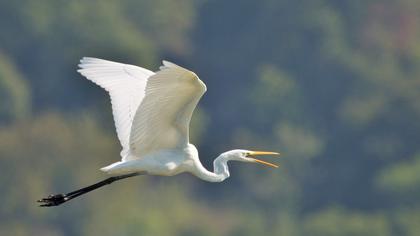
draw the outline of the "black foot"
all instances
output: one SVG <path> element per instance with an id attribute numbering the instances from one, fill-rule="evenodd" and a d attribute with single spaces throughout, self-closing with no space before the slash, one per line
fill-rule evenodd
<path id="1" fill-rule="evenodd" d="M 56 206 L 61 204 L 67 201 L 68 199 L 65 195 L 61 194 L 58 194 L 54 195 L 50 195 L 47 197 L 37 201 L 38 202 L 43 204 L 38 205 L 41 207 L 47 207 Z"/>

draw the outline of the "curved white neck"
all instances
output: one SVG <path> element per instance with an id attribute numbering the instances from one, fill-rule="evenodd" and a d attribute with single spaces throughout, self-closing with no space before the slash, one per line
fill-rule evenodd
<path id="1" fill-rule="evenodd" d="M 227 162 L 229 159 L 224 155 L 222 154 L 216 158 L 213 163 L 214 168 L 214 172 L 209 171 L 204 167 L 200 163 L 198 167 L 198 171 L 194 174 L 198 177 L 206 181 L 213 182 L 221 182 L 230 176 L 230 174 L 228 168 Z"/>

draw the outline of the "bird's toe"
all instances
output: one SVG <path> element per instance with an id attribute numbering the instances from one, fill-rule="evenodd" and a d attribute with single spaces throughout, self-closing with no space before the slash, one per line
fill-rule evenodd
<path id="1" fill-rule="evenodd" d="M 41 207 L 45 207 L 56 206 L 61 204 L 65 202 L 66 200 L 66 196 L 62 194 L 57 194 L 53 195 L 50 195 L 47 197 L 36 201 L 43 204 L 39 205 Z"/>

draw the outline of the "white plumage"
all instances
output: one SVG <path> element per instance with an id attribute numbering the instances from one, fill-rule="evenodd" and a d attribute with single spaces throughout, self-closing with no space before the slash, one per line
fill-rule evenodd
<path id="1" fill-rule="evenodd" d="M 123 149 L 121 153 L 122 161 L 135 159 L 162 148 L 172 148 L 188 144 L 189 124 L 193 111 L 199 100 L 206 90 L 205 84 L 192 72 L 167 61 L 163 61 L 163 65 L 157 73 L 148 70 L 140 67 L 93 58 L 84 57 L 81 61 L 78 72 L 110 93 L 113 114 L 118 137 Z"/>
<path id="2" fill-rule="evenodd" d="M 46 207 L 59 205 L 72 199 L 118 180 L 143 174 L 170 176 L 184 172 L 188 172 L 206 181 L 217 182 L 222 181 L 230 176 L 227 162 L 231 160 L 264 164 L 273 167 L 278 166 L 252 157 L 258 155 L 279 155 L 275 152 L 253 151 L 238 149 L 223 153 L 214 160 L 214 172 L 207 171 L 200 162 L 198 152 L 194 145 L 189 143 L 189 125 L 192 114 L 199 100 L 206 90 L 206 86 L 195 73 L 172 63 L 165 61 L 156 73 L 140 67 L 100 59 L 84 57 L 81 61 L 78 72 L 110 93 L 112 108 L 117 134 L 122 146 L 121 160 L 100 169 L 113 176 L 102 181 L 78 190 L 63 194 L 50 195 L 38 201 L 41 205 Z"/>
<path id="3" fill-rule="evenodd" d="M 130 135 L 130 147 L 131 153 L 135 156 L 142 156 L 160 149 L 170 149 L 178 147 L 185 147 L 189 142 L 189 124 L 193 112 L 199 100 L 206 90 L 204 83 L 192 72 L 176 65 L 164 61 L 164 67 L 160 71 L 148 78 L 146 89 L 146 95 L 137 110 L 133 123 Z"/>
<path id="4" fill-rule="evenodd" d="M 112 164 L 101 169 L 111 175 L 118 175 L 136 172 L 145 172 L 158 175 L 172 175 L 187 171 L 192 173 L 203 179 L 211 181 L 220 181 L 229 176 L 226 164 L 227 160 L 223 162 L 214 162 L 221 164 L 220 168 L 215 166 L 215 170 L 223 170 L 223 173 L 213 173 L 206 170 L 201 164 L 198 157 L 198 152 L 194 145 L 189 143 L 189 125 L 192 114 L 200 98 L 206 91 L 206 86 L 195 73 L 168 61 L 163 61 L 163 64 L 156 73 L 140 67 L 93 58 L 86 57 L 81 60 L 79 72 L 87 78 L 109 92 L 111 99 L 113 113 L 118 137 L 122 146 L 121 161 Z M 246 150 L 238 150 L 238 154 L 243 153 L 251 153 Z M 255 162 L 256 159 L 248 158 L 243 160 Z"/>
<path id="5" fill-rule="evenodd" d="M 81 59 L 78 72 L 85 76 L 85 77 L 106 90 L 110 93 L 113 115 L 118 137 L 123 149 L 121 153 L 122 157 L 126 156 L 129 150 L 129 139 L 132 125 L 136 111 L 144 97 L 147 81 L 147 79 L 155 73 L 146 69 L 135 66 L 98 59 L 85 57 L 86 58 Z"/>

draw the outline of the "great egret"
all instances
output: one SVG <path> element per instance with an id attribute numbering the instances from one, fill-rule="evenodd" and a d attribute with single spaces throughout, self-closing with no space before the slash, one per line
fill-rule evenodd
<path id="1" fill-rule="evenodd" d="M 140 67 L 94 58 L 84 57 L 80 62 L 78 72 L 93 82 L 106 90 L 110 94 L 114 119 L 118 137 L 122 147 L 121 155 L 122 160 L 100 169 L 111 176 L 111 177 L 90 186 L 65 194 L 50 195 L 38 201 L 44 207 L 57 206 L 74 198 L 115 181 L 143 174 L 168 176 L 172 176 L 184 172 L 188 172 L 206 181 L 215 182 L 221 182 L 230 176 L 227 161 L 238 161 L 263 164 L 272 167 L 278 167 L 277 165 L 257 159 L 253 156 L 262 155 L 279 155 L 275 152 L 255 151 L 237 149 L 223 153 L 214 160 L 214 172 L 210 172 L 201 164 L 196 147 L 189 143 L 189 125 L 193 111 L 199 100 L 206 90 L 206 86 L 195 73 L 191 71 L 167 61 L 163 61 L 159 71 L 155 73 Z"/>

